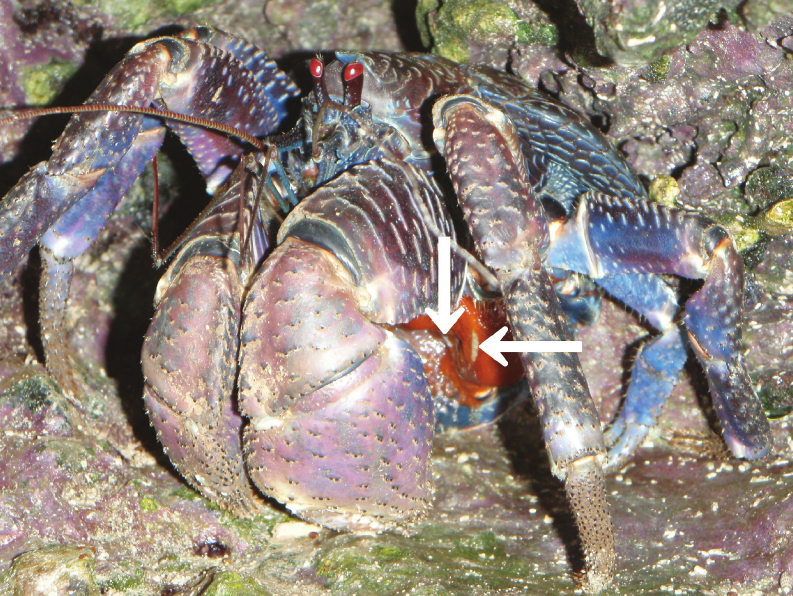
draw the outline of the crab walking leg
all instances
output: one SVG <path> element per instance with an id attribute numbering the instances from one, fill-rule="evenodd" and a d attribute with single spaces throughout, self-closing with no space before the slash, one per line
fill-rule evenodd
<path id="1" fill-rule="evenodd" d="M 518 78 L 482 65 L 470 65 L 466 69 L 474 94 L 491 105 L 495 105 L 510 117 L 518 132 L 531 180 L 537 182 L 544 194 L 548 194 L 567 207 L 575 197 L 587 190 L 596 190 L 622 197 L 647 196 L 644 187 L 625 161 L 606 138 L 581 114 L 566 106 L 550 99 Z"/>
<path id="2" fill-rule="evenodd" d="M 156 311 L 145 339 L 141 359 L 145 378 L 144 399 L 149 418 L 172 464 L 189 483 L 213 502 L 241 517 L 252 517 L 263 501 L 248 480 L 244 467 L 241 442 L 243 421 L 233 400 L 242 302 L 247 280 L 268 247 L 267 231 L 277 218 L 262 205 L 254 217 L 251 211 L 258 185 L 253 173 L 241 165 L 233 175 L 227 188 L 213 203 L 185 241 L 183 249 L 160 280 L 155 298 Z M 246 252 L 246 260 L 240 261 L 239 201 L 244 200 L 245 230 L 254 225 L 253 240 Z M 274 232 L 268 241 L 274 244 Z"/>
<path id="3" fill-rule="evenodd" d="M 72 398 L 79 395 L 78 387 L 75 383 L 72 371 L 75 364 L 70 356 L 71 352 L 68 347 L 68 336 L 64 322 L 65 312 L 73 271 L 73 262 L 68 260 L 63 262 L 55 258 L 49 250 L 42 249 L 41 253 L 43 269 L 40 284 L 40 320 L 42 340 L 45 347 L 47 368 L 63 391 Z"/>
<path id="4" fill-rule="evenodd" d="M 434 428 L 433 404 L 419 353 L 384 326 L 406 323 L 437 302 L 437 265 L 434 239 L 421 215 L 420 201 L 444 235 L 454 236 L 452 225 L 435 185 L 410 165 L 381 161 L 354 167 L 304 199 L 287 218 L 279 230 L 279 244 L 256 277 L 245 304 L 241 341 L 240 408 L 249 421 L 244 434 L 246 461 L 252 479 L 264 493 L 284 503 L 295 515 L 337 530 L 376 529 L 425 512 L 431 497 L 430 451 Z M 465 268 L 457 257 L 452 261 L 452 292 L 456 299 L 460 292 Z"/>
<path id="5" fill-rule="evenodd" d="M 484 262 L 495 271 L 507 304 L 507 311 L 513 334 L 517 340 L 571 340 L 569 328 L 541 258 L 549 243 L 548 229 L 540 203 L 531 191 L 515 128 L 503 113 L 472 96 L 451 96 L 438 101 L 433 110 L 435 144 L 446 159 L 461 208 Z M 601 469 L 605 451 L 599 419 L 576 353 L 525 353 L 522 359 L 542 420 L 544 436 L 554 474 L 565 482 L 565 489 L 576 519 L 586 558 L 585 589 L 597 593 L 611 581 L 615 563 L 612 523 L 606 499 L 604 478 Z"/>
<path id="6" fill-rule="evenodd" d="M 107 111 L 74 116 L 54 148 L 50 161 L 36 165 L 8 194 L 0 205 L 0 275 L 12 271 L 37 241 L 46 249 L 49 271 L 61 278 L 57 284 L 49 278 L 42 286 L 40 302 L 48 367 L 62 386 L 74 395 L 80 391 L 66 364 L 68 343 L 62 315 L 72 269 L 65 263 L 83 253 L 93 243 L 116 206 L 161 145 L 166 131 L 158 119 L 129 113 Z M 186 32 L 182 38 L 160 38 L 137 44 L 119 65 L 112 70 L 87 102 L 94 103 L 163 108 L 190 115 L 199 115 L 238 127 L 253 135 L 262 135 L 274 131 L 285 115 L 284 103 L 296 90 L 263 54 L 248 44 L 211 30 L 200 28 Z M 214 188 L 228 175 L 229 169 L 243 149 L 225 136 L 185 126 L 177 130 L 208 180 L 208 186 Z M 213 46 L 210 41 L 222 43 L 229 51 Z M 254 74 L 248 66 L 265 66 Z"/>
<path id="7" fill-rule="evenodd" d="M 704 280 L 704 284 L 686 303 L 684 320 L 691 344 L 707 375 L 714 405 L 722 426 L 724 440 L 737 458 L 756 459 L 765 456 L 770 448 L 770 428 L 741 358 L 741 317 L 743 305 L 743 263 L 726 231 L 706 218 L 675 210 L 665 209 L 649 201 L 621 199 L 595 193 L 587 193 L 580 198 L 575 215 L 555 232 L 555 240 L 547 259 L 549 265 L 584 273 L 596 279 L 627 273 L 664 273 Z"/>
<path id="8" fill-rule="evenodd" d="M 0 206 L 0 274 L 11 272 L 48 229 L 53 228 L 53 252 L 61 258 L 73 258 L 95 239 L 105 220 L 143 167 L 152 157 L 161 143 L 163 131 L 156 119 L 136 114 L 105 111 L 74 116 L 55 145 L 50 160 L 35 167 L 8 193 Z M 159 38 L 140 43 L 111 71 L 87 102 L 142 107 L 157 107 L 184 114 L 202 116 L 219 123 L 232 125 L 252 135 L 265 135 L 274 131 L 285 116 L 284 101 L 297 93 L 296 87 L 248 44 L 232 43 L 235 38 L 200 28 L 186 32 L 184 38 Z M 243 148 L 225 135 L 183 127 L 178 130 L 208 181 L 208 186 L 214 189 L 230 172 L 228 163 L 235 163 Z M 217 39 L 232 48 L 240 57 L 203 41 Z M 246 65 L 259 66 L 263 59 L 267 67 L 254 74 Z M 68 212 L 69 224 L 57 221 Z M 123 173 L 121 181 L 115 181 L 119 168 Z"/>
<path id="9" fill-rule="evenodd" d="M 682 327 L 674 320 L 678 310 L 676 293 L 660 276 L 653 274 L 626 274 L 598 279 L 598 284 L 611 295 L 636 311 L 662 333 L 641 346 L 632 369 L 632 376 L 624 402 L 618 415 L 604 436 L 609 447 L 607 470 L 614 471 L 634 453 L 656 422 L 664 404 L 676 385 L 687 358 Z"/>

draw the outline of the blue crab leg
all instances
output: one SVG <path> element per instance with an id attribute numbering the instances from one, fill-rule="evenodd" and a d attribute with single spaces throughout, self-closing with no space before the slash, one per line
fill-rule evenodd
<path id="1" fill-rule="evenodd" d="M 649 201 L 616 198 L 596 193 L 587 193 L 580 198 L 574 216 L 554 232 L 555 240 L 547 258 L 547 264 L 584 273 L 596 279 L 628 273 L 666 273 L 694 279 L 704 279 L 704 285 L 687 302 L 684 320 L 692 346 L 707 375 L 715 408 L 721 423 L 725 441 L 736 457 L 754 459 L 763 457 L 770 449 L 770 429 L 741 358 L 741 319 L 743 300 L 743 264 L 728 235 L 723 229 L 704 217 L 661 207 Z"/>
<path id="2" fill-rule="evenodd" d="M 674 320 L 678 310 L 677 293 L 660 277 L 653 274 L 629 274 L 602 278 L 597 281 L 608 293 L 639 313 L 653 326 L 660 330 L 661 334 L 642 345 L 636 358 L 632 371 L 632 376 L 622 408 L 605 435 L 606 442 L 610 445 L 607 471 L 614 471 L 632 455 L 655 424 L 665 402 L 678 382 L 678 378 L 687 358 L 682 329 Z"/>
<path id="3" fill-rule="evenodd" d="M 257 274 L 244 306 L 240 370 L 240 409 L 250 421 L 243 438 L 250 477 L 264 493 L 284 503 L 295 515 L 337 530 L 379 529 L 401 519 L 419 515 L 426 509 L 432 492 L 428 458 L 433 434 L 433 404 L 420 355 L 388 327 L 406 323 L 437 302 L 436 241 L 421 213 L 420 201 L 444 235 L 454 236 L 452 224 L 435 185 L 411 165 L 383 160 L 354 167 L 305 198 L 280 226 L 279 244 Z M 452 260 L 452 295 L 460 294 L 466 268 L 457 256 Z"/>
<path id="4" fill-rule="evenodd" d="M 441 99 L 433 108 L 434 138 L 437 147 L 446 160 L 459 202 L 480 254 L 499 280 L 513 334 L 517 340 L 570 340 L 571 336 L 568 324 L 542 261 L 549 244 L 549 233 L 542 206 L 532 192 L 516 129 L 503 113 L 473 96 L 452 96 Z M 592 399 L 576 353 L 523 353 L 521 357 L 539 412 L 553 473 L 565 483 L 565 490 L 576 520 L 586 559 L 585 589 L 595 594 L 611 581 L 616 559 L 611 518 L 606 497 L 602 466 L 605 450 L 598 413 Z"/>

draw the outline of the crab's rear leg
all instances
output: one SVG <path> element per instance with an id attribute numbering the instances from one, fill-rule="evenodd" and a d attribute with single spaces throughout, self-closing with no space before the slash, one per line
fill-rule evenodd
<path id="1" fill-rule="evenodd" d="M 684 320 L 692 346 L 707 375 L 714 405 L 721 424 L 725 441 L 735 456 L 750 459 L 764 457 L 770 446 L 770 429 L 741 358 L 741 318 L 743 303 L 743 263 L 727 233 L 720 227 L 704 217 L 661 207 L 649 201 L 620 199 L 589 192 L 580 198 L 575 215 L 555 232 L 555 239 L 547 260 L 550 265 L 569 269 L 589 275 L 597 280 L 626 273 L 666 273 L 694 279 L 704 279 L 704 284 L 687 302 Z"/>
<path id="2" fill-rule="evenodd" d="M 520 152 L 515 127 L 503 113 L 472 96 L 453 96 L 439 100 L 433 111 L 435 143 L 446 159 L 460 204 L 478 249 L 486 264 L 496 272 L 507 306 L 508 317 L 515 338 L 519 340 L 571 340 L 567 322 L 541 258 L 549 244 L 548 230 L 541 204 L 531 190 L 524 160 Z M 565 482 L 565 489 L 576 519 L 586 558 L 585 589 L 597 593 L 610 582 L 615 564 L 613 528 L 606 498 L 602 466 L 605 450 L 598 416 L 576 353 L 556 353 L 526 353 L 521 356 L 540 413 L 545 441 L 554 474 Z"/>

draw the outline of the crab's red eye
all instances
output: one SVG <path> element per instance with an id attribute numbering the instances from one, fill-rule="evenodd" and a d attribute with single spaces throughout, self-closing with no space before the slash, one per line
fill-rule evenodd
<path id="1" fill-rule="evenodd" d="M 322 77 L 324 69 L 324 64 L 320 59 L 315 57 L 311 60 L 310 65 L 310 70 L 312 77 L 316 79 Z"/>
<path id="2" fill-rule="evenodd" d="M 358 62 L 348 64 L 345 68 L 344 73 L 344 81 L 349 82 L 363 73 L 363 68 L 362 64 Z"/>
<path id="3" fill-rule="evenodd" d="M 314 82 L 314 89 L 316 101 L 320 103 L 324 102 L 327 97 L 325 90 L 324 75 L 324 64 L 320 57 L 315 57 L 310 61 L 309 68 L 311 74 Z"/>
<path id="4" fill-rule="evenodd" d="M 358 106 L 361 101 L 361 97 L 363 86 L 363 65 L 359 62 L 348 63 L 344 70 L 344 82 L 345 86 L 344 95 L 344 102 L 346 106 L 353 107 Z"/>

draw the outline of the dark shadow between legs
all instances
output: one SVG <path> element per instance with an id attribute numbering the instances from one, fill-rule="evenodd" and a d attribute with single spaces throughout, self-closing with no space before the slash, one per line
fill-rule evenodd
<path id="1" fill-rule="evenodd" d="M 568 562 L 576 577 L 584 571 L 584 557 L 575 521 L 564 491 L 564 485 L 551 474 L 550 465 L 542 437 L 542 429 L 537 411 L 531 399 L 522 403 L 498 421 L 499 431 L 515 474 L 527 480 L 538 498 L 538 504 L 553 520 L 554 529 L 564 543 Z"/>

